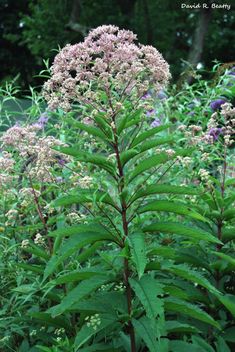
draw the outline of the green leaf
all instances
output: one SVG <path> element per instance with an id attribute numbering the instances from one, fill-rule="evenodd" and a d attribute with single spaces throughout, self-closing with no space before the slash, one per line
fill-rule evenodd
<path id="1" fill-rule="evenodd" d="M 193 336 L 192 339 L 193 344 L 196 346 L 197 346 L 203 350 L 201 351 L 210 352 L 215 352 L 214 350 L 205 340 L 198 336 Z"/>
<path id="2" fill-rule="evenodd" d="M 157 338 L 155 330 L 152 324 L 152 321 L 147 317 L 144 316 L 138 320 L 133 319 L 132 322 L 133 325 L 135 330 L 139 336 L 146 344 L 149 350 L 149 352 L 157 352 L 157 345 L 156 347 L 157 342 Z"/>
<path id="3" fill-rule="evenodd" d="M 99 241 L 104 241 L 106 240 L 112 242 L 114 238 L 107 233 L 103 232 L 104 233 L 94 232 L 82 232 L 76 231 L 76 225 L 72 228 L 66 228 L 68 236 L 74 235 L 65 242 L 60 248 L 57 254 L 53 255 L 47 264 L 44 272 L 44 276 L 43 280 L 44 280 L 53 273 L 56 269 L 63 261 L 74 253 L 79 249 L 86 245 Z M 54 235 L 62 232 L 66 237 L 66 232 L 61 229 L 51 233 Z"/>
<path id="4" fill-rule="evenodd" d="M 96 276 L 85 280 L 80 283 L 65 296 L 62 300 L 60 304 L 53 307 L 48 310 L 52 317 L 55 317 L 67 311 L 74 303 L 78 302 L 85 297 L 98 288 L 108 280 L 107 276 L 99 277 L 101 276 Z"/>
<path id="5" fill-rule="evenodd" d="M 228 242 L 235 239 L 235 227 L 224 227 L 226 228 L 222 229 L 222 239 L 224 243 Z"/>
<path id="6" fill-rule="evenodd" d="M 228 255 L 221 252 L 217 252 L 213 251 L 210 253 L 212 253 L 222 259 L 230 263 L 232 267 L 235 267 L 235 258 L 232 257 Z"/>
<path id="7" fill-rule="evenodd" d="M 186 226 L 178 223 L 170 222 L 160 222 L 147 226 L 142 230 L 145 232 L 155 232 L 170 233 L 183 236 L 186 237 L 191 238 L 198 241 L 202 240 L 204 241 L 221 244 L 221 241 L 220 241 L 215 237 L 209 233 L 206 232 L 199 229 Z"/>
<path id="8" fill-rule="evenodd" d="M 197 195 L 199 194 L 199 190 L 195 188 L 184 186 L 180 186 L 164 184 L 157 184 L 155 185 L 149 185 L 145 186 L 140 190 L 136 193 L 134 197 L 131 197 L 131 203 L 132 203 L 136 200 L 142 197 L 145 197 L 149 195 L 156 194 L 176 194 L 193 195 Z"/>
<path id="9" fill-rule="evenodd" d="M 149 129 L 149 130 L 142 133 L 137 136 L 134 140 L 130 146 L 132 148 L 139 144 L 140 142 L 148 140 L 149 138 L 150 137 L 154 135 L 159 132 L 163 131 L 170 127 L 170 124 L 166 125 L 164 125 Z"/>
<path id="10" fill-rule="evenodd" d="M 89 232 L 94 233 L 103 234 L 105 233 L 109 238 L 110 234 L 103 226 L 98 223 L 91 223 L 89 224 L 82 224 L 65 227 L 62 227 L 54 231 L 50 232 L 49 232 L 48 236 L 53 237 L 61 236 L 66 237 L 68 237 L 76 235 L 80 233 L 85 233 Z"/>
<path id="11" fill-rule="evenodd" d="M 198 220 L 205 221 L 205 222 L 208 220 L 203 217 L 203 216 L 196 212 L 192 210 L 188 207 L 182 204 L 171 201 L 163 200 L 158 200 L 146 204 L 138 210 L 138 213 L 142 213 L 152 211 L 157 211 L 172 212 L 181 215 L 186 215 Z"/>
<path id="12" fill-rule="evenodd" d="M 128 238 L 130 242 L 131 246 L 131 251 L 132 259 L 136 267 L 138 274 L 138 276 L 140 279 L 144 272 L 146 264 L 147 264 L 146 249 L 145 241 L 143 233 L 133 233 L 135 234 L 131 234 Z"/>
<path id="13" fill-rule="evenodd" d="M 184 265 L 170 265 L 168 262 L 167 264 L 162 266 L 162 270 L 165 270 L 183 278 L 194 283 L 198 284 L 203 287 L 204 287 L 210 292 L 216 294 L 220 294 L 220 292 L 212 285 L 210 283 L 207 279 L 200 274 L 200 272 L 193 270 L 188 266 Z"/>
<path id="14" fill-rule="evenodd" d="M 152 168 L 165 163 L 166 162 L 170 159 L 166 153 L 163 152 L 160 154 L 149 157 L 142 161 L 135 167 L 134 171 L 130 174 L 129 179 L 128 181 L 130 182 L 136 177 L 140 174 Z"/>
<path id="15" fill-rule="evenodd" d="M 196 328 L 190 325 L 183 323 L 181 323 L 177 321 L 169 320 L 170 321 L 166 321 L 165 326 L 166 324 L 166 329 L 168 333 L 199 333 L 199 330 Z"/>
<path id="16" fill-rule="evenodd" d="M 233 326 L 234 327 L 230 327 L 225 330 L 223 336 L 224 339 L 229 342 L 235 343 L 235 327 Z"/>
<path id="17" fill-rule="evenodd" d="M 110 195 L 106 192 L 95 190 L 82 190 L 78 189 L 80 190 L 74 190 L 72 194 L 68 194 L 68 195 L 57 198 L 56 200 L 52 202 L 52 207 L 65 206 L 69 206 L 73 204 L 79 204 L 95 202 L 99 203 L 100 202 L 111 205 L 112 206 L 119 211 L 119 207 L 115 204 Z"/>
<path id="18" fill-rule="evenodd" d="M 159 295 L 163 294 L 163 286 L 157 282 L 157 280 L 147 275 L 145 275 L 139 280 L 129 279 L 130 284 L 136 295 L 139 299 L 143 306 L 146 312 L 146 314 L 150 319 L 154 319 L 158 316 L 161 316 L 163 313 L 163 300 L 157 297 Z"/>
<path id="19" fill-rule="evenodd" d="M 16 267 L 17 266 L 24 269 L 24 270 L 31 271 L 36 273 L 43 274 L 44 270 L 44 268 L 42 266 L 38 265 L 31 265 L 23 263 L 16 263 Z"/>
<path id="20" fill-rule="evenodd" d="M 53 318 L 49 315 L 51 314 L 40 312 L 30 312 L 28 315 L 33 318 L 48 326 L 53 326 L 59 328 L 63 327 L 64 328 L 69 330 L 70 332 L 71 327 L 69 321 L 64 317 L 59 317 Z"/>
<path id="21" fill-rule="evenodd" d="M 176 256 L 176 250 L 168 246 L 169 247 L 163 246 L 158 246 L 158 247 L 150 249 L 150 251 L 146 254 L 149 256 L 156 256 L 154 255 L 160 256 L 164 258 L 170 259 L 174 260 Z"/>
<path id="22" fill-rule="evenodd" d="M 99 317 L 101 322 L 100 325 L 99 324 L 95 330 L 92 326 L 87 326 L 87 324 L 85 324 L 77 334 L 74 344 L 75 348 L 75 352 L 80 351 L 80 347 L 85 343 L 93 336 L 102 330 L 108 327 L 108 326 L 112 326 L 115 322 L 116 319 L 114 317 L 107 314 L 100 314 Z"/>
<path id="23" fill-rule="evenodd" d="M 104 133 L 106 134 L 109 139 L 113 139 L 112 138 L 113 135 L 112 130 L 108 122 L 107 121 L 106 116 L 105 118 L 106 113 L 99 113 L 94 116 L 94 119 L 96 123 L 103 132 Z"/>
<path id="24" fill-rule="evenodd" d="M 104 352 L 118 352 L 121 350 L 111 347 L 111 345 L 109 346 L 107 342 L 105 344 L 101 343 L 97 344 L 92 344 L 92 346 L 81 348 L 81 349 L 79 348 L 78 352 L 95 352 L 99 351 Z"/>
<path id="25" fill-rule="evenodd" d="M 220 302 L 228 309 L 233 316 L 234 318 L 235 316 L 235 296 L 233 295 L 227 294 L 222 296 L 220 295 L 217 296 L 217 297 Z"/>
<path id="26" fill-rule="evenodd" d="M 34 243 L 30 242 L 29 246 L 23 249 L 24 251 L 25 252 L 35 255 L 35 256 L 45 260 L 49 260 L 50 256 L 46 251 L 40 248 L 36 245 Z"/>
<path id="27" fill-rule="evenodd" d="M 109 161 L 107 159 L 105 156 L 96 154 L 92 154 L 87 152 L 83 152 L 79 151 L 76 147 L 57 147 L 55 149 L 62 153 L 73 156 L 79 161 L 82 162 L 90 163 L 101 168 L 105 170 L 110 174 L 115 177 L 116 174 L 114 165 Z"/>
<path id="28" fill-rule="evenodd" d="M 192 344 L 183 341 L 177 340 L 172 340 L 174 341 L 170 341 L 170 351 L 173 352 L 206 352 L 200 348 L 202 347 L 200 347 L 196 346 Z"/>
<path id="29" fill-rule="evenodd" d="M 102 246 L 102 242 L 96 242 L 89 247 L 83 250 L 77 257 L 77 262 L 81 264 L 83 263 L 94 255 L 98 248 Z"/>
<path id="30" fill-rule="evenodd" d="M 232 178 L 228 179 L 225 183 L 225 187 L 232 185 L 235 185 L 235 178 Z"/>
<path id="31" fill-rule="evenodd" d="M 85 312 L 83 313 L 91 312 L 91 314 L 98 313 L 104 313 L 109 312 L 109 314 L 114 314 L 114 315 L 118 312 L 125 314 L 128 318 L 127 311 L 127 305 L 126 298 L 123 292 L 113 291 L 104 291 L 100 290 L 91 296 L 91 297 L 76 303 L 70 308 L 70 312 Z"/>
<path id="32" fill-rule="evenodd" d="M 231 352 L 231 350 L 222 337 L 219 336 L 217 342 L 215 343 L 216 345 L 216 352 Z"/>
<path id="33" fill-rule="evenodd" d="M 230 220 L 235 218 L 235 209 L 229 209 L 225 211 L 224 211 L 223 215 L 223 219 L 226 220 Z"/>
<path id="34" fill-rule="evenodd" d="M 175 139 L 171 136 L 165 136 L 167 137 L 155 138 L 157 139 L 148 140 L 144 142 L 140 145 L 138 147 L 139 152 L 141 152 L 141 153 L 148 150 L 158 146 L 160 145 L 172 143 L 174 140 Z"/>
<path id="35" fill-rule="evenodd" d="M 129 160 L 130 160 L 136 156 L 148 150 L 163 144 L 169 143 L 173 141 L 173 138 L 171 137 L 162 137 L 164 138 L 160 138 L 148 141 L 143 143 L 139 146 L 135 148 L 123 151 L 120 156 L 121 162 L 123 167 Z"/>
<path id="36" fill-rule="evenodd" d="M 98 128 L 94 126 L 88 125 L 75 120 L 70 120 L 73 126 L 77 127 L 82 130 L 87 132 L 91 135 L 97 137 L 99 137 L 102 141 L 106 141 L 107 139 L 107 137 L 104 132 L 103 132 Z"/>
<path id="37" fill-rule="evenodd" d="M 50 282 L 52 284 L 56 285 L 60 285 L 64 283 L 69 283 L 71 282 L 84 280 L 92 277 L 98 275 L 99 277 L 99 275 L 103 276 L 103 268 L 95 269 L 92 268 L 88 269 L 84 268 L 79 270 L 78 270 L 70 272 L 70 273 L 59 276 L 58 278 Z"/>
<path id="38" fill-rule="evenodd" d="M 208 314 L 195 305 L 194 305 L 182 300 L 174 298 L 165 298 L 164 303 L 165 308 L 167 311 L 171 311 L 184 315 L 186 315 L 192 318 L 202 321 L 215 327 L 219 329 L 221 329 L 219 324 Z"/>

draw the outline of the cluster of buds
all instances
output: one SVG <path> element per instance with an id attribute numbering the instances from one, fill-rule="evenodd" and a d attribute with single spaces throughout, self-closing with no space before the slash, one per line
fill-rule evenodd
<path id="1" fill-rule="evenodd" d="M 87 320 L 87 325 L 88 327 L 92 327 L 95 330 L 97 330 L 98 326 L 101 324 L 101 320 L 99 314 L 97 314 L 99 313 L 95 314 L 89 317 L 88 315 L 85 319 L 86 322 Z"/>
<path id="2" fill-rule="evenodd" d="M 55 333 L 55 335 L 59 336 L 64 334 L 65 333 L 65 329 L 63 328 L 57 328 L 54 333 Z"/>
<path id="3" fill-rule="evenodd" d="M 16 220 L 18 215 L 18 211 L 16 209 L 13 209 L 9 210 L 6 214 L 7 220 L 5 224 L 7 226 L 13 226 Z"/>
<path id="4" fill-rule="evenodd" d="M 209 181 L 210 175 L 208 171 L 204 169 L 200 169 L 198 173 L 199 175 L 199 176 L 203 182 L 208 183 Z"/>
<path id="5" fill-rule="evenodd" d="M 192 163 L 193 159 L 189 157 L 185 157 L 177 156 L 177 160 L 179 164 L 180 164 L 184 167 L 187 167 Z"/>
<path id="6" fill-rule="evenodd" d="M 166 149 L 165 151 L 168 156 L 173 157 L 171 156 L 175 155 L 175 151 L 172 149 Z"/>
<path id="7" fill-rule="evenodd" d="M 87 215 L 76 212 L 72 212 L 68 214 L 68 216 L 69 220 L 73 223 L 76 223 L 85 222 L 86 216 Z"/>
<path id="8" fill-rule="evenodd" d="M 33 330 L 30 332 L 30 336 L 36 336 L 37 334 L 37 330 Z"/>
<path id="9" fill-rule="evenodd" d="M 22 241 L 21 244 L 21 248 L 23 248 L 23 249 L 28 247 L 29 245 L 29 241 L 30 240 L 26 239 Z"/>
<path id="10" fill-rule="evenodd" d="M 82 188 L 88 188 L 92 186 L 92 181 L 93 181 L 92 177 L 88 176 L 83 176 L 85 177 L 80 177 L 78 181 L 78 185 Z"/>
<path id="11" fill-rule="evenodd" d="M 119 283 L 114 286 L 114 291 L 123 292 L 125 291 L 126 287 L 122 282 Z"/>
<path id="12" fill-rule="evenodd" d="M 45 245 L 45 240 L 43 236 L 39 233 L 37 233 L 34 239 L 34 243 L 38 245 L 42 245 L 41 246 Z"/>

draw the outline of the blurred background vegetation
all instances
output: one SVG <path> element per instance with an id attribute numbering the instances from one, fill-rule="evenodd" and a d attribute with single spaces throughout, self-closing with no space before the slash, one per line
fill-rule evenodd
<path id="1" fill-rule="evenodd" d="M 225 1 L 232 6 L 230 10 L 222 9 L 213 10 L 191 9 L 181 9 L 181 3 L 194 4 L 200 3 L 195 1 L 161 0 L 22 0 L 18 1 L 12 0 L 0 0 L 0 61 L 1 67 L 0 78 L 1 84 L 5 81 L 15 79 L 18 85 L 25 91 L 31 86 L 40 86 L 42 79 L 36 76 L 45 66 L 44 60 L 48 59 L 52 61 L 59 47 L 63 47 L 67 43 L 75 43 L 81 41 L 90 29 L 103 24 L 114 24 L 120 27 L 133 30 L 138 36 L 140 43 L 153 45 L 158 48 L 168 62 L 170 63 L 174 81 L 180 80 L 182 73 L 193 67 L 200 69 L 202 73 L 211 69 L 215 61 L 226 63 L 234 61 L 235 45 L 235 5 L 234 0 Z M 218 4 L 225 3 L 217 0 Z"/>

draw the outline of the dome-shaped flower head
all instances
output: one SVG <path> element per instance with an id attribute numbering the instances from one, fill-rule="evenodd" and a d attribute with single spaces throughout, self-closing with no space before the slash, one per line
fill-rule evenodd
<path id="1" fill-rule="evenodd" d="M 73 103 L 88 104 L 92 104 L 93 108 L 101 104 L 104 105 L 107 101 L 114 104 L 117 101 L 128 95 L 129 99 L 137 99 L 141 97 L 151 88 L 158 92 L 165 87 L 170 76 L 169 70 L 169 66 L 160 53 L 154 47 L 141 45 L 136 42 L 136 35 L 130 31 L 126 30 L 120 30 L 117 26 L 105 25 L 92 30 L 84 40 L 83 42 L 73 45 L 66 45 L 57 55 L 51 68 L 52 77 L 44 84 L 44 96 L 48 102 L 49 108 L 53 109 L 60 107 L 65 110 L 70 110 Z"/>

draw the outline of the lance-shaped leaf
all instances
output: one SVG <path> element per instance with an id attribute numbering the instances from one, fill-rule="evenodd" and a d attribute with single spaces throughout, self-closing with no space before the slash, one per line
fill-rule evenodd
<path id="1" fill-rule="evenodd" d="M 101 202 L 102 203 L 108 204 L 115 208 L 115 209 L 119 211 L 119 209 L 109 194 L 106 192 L 95 190 L 83 190 L 79 189 L 77 190 L 73 190 L 73 193 L 60 197 L 53 202 L 52 205 L 53 207 L 62 206 L 68 206 L 74 204 L 81 204 L 94 202 L 97 203 Z"/>
<path id="2" fill-rule="evenodd" d="M 74 226 L 73 231 L 67 231 L 71 237 L 67 240 L 65 242 L 60 248 L 57 254 L 53 255 L 47 264 L 44 273 L 44 280 L 53 273 L 60 264 L 67 258 L 84 246 L 88 244 L 94 243 L 98 241 L 114 241 L 113 237 L 109 234 L 104 232 L 103 233 L 95 232 L 76 232 L 76 228 Z M 63 231 L 62 229 L 58 230 L 57 229 L 57 233 Z"/>
<path id="3" fill-rule="evenodd" d="M 192 270 L 189 266 L 183 265 L 170 265 L 166 264 L 161 267 L 163 271 L 167 271 L 171 273 L 180 277 L 184 278 L 184 279 L 202 286 L 212 293 L 217 294 L 219 295 L 220 293 L 214 286 L 210 284 L 210 282 L 197 271 L 196 270 Z"/>
<path id="4" fill-rule="evenodd" d="M 73 126 L 78 128 L 84 131 L 85 131 L 91 135 L 99 138 L 103 141 L 106 141 L 107 139 L 107 137 L 104 132 L 100 129 L 94 126 L 82 123 L 79 121 L 70 119 L 70 121 Z"/>
<path id="5" fill-rule="evenodd" d="M 116 318 L 109 314 L 100 314 L 99 317 L 100 320 L 100 324 L 96 326 L 96 328 L 89 326 L 89 322 L 88 324 L 84 324 L 80 331 L 78 332 L 74 342 L 75 350 L 73 351 L 80 351 L 80 347 L 85 343 L 93 336 L 102 330 L 110 326 L 114 325 Z"/>
<path id="6" fill-rule="evenodd" d="M 189 316 L 189 317 L 202 321 L 215 327 L 219 329 L 221 329 L 219 325 L 212 317 L 197 306 L 182 300 L 174 298 L 165 298 L 164 302 L 164 306 L 167 311 L 170 311 Z"/>
<path id="7" fill-rule="evenodd" d="M 131 197 L 131 203 L 140 198 L 155 194 L 174 194 L 193 195 L 197 195 L 199 194 L 199 190 L 195 188 L 191 187 L 184 186 L 180 186 L 164 184 L 157 184 L 153 185 L 145 186 L 143 188 L 138 191 L 137 191 L 135 195 Z"/>
<path id="8" fill-rule="evenodd" d="M 130 160 L 136 156 L 148 150 L 158 146 L 160 145 L 172 143 L 173 139 L 172 137 L 161 137 L 163 138 L 159 138 L 148 141 L 143 143 L 137 147 L 122 152 L 120 156 L 121 162 L 123 167 L 129 160 Z"/>
<path id="9" fill-rule="evenodd" d="M 228 262 L 231 266 L 231 267 L 235 268 L 235 258 L 234 258 L 229 255 L 225 254 L 221 252 L 217 252 L 213 251 L 210 253 L 212 253 L 222 259 Z"/>
<path id="10" fill-rule="evenodd" d="M 133 318 L 132 323 L 136 332 L 139 336 L 144 341 L 150 352 L 156 352 L 157 336 L 156 332 L 152 324 L 152 320 L 147 317 L 144 316 L 138 320 L 134 319 Z"/>
<path id="11" fill-rule="evenodd" d="M 166 320 L 165 326 L 166 324 L 166 329 L 168 333 L 188 333 L 199 333 L 199 330 L 193 326 L 189 325 L 190 324 L 181 323 L 177 321 L 171 320 L 167 321 Z"/>
<path id="12" fill-rule="evenodd" d="M 152 168 L 160 165 L 165 163 L 170 160 L 176 159 L 177 156 L 187 156 L 191 154 L 193 150 L 194 149 L 184 149 L 180 148 L 182 149 L 177 149 L 173 155 L 169 155 L 164 151 L 156 155 L 151 156 L 139 162 L 139 163 L 135 168 L 129 177 L 129 182 L 130 182 L 136 177 L 140 174 Z"/>
<path id="13" fill-rule="evenodd" d="M 131 251 L 132 259 L 136 267 L 138 274 L 138 275 L 140 279 L 143 274 L 147 263 L 146 251 L 146 247 L 145 243 L 144 234 L 142 233 L 133 233 L 135 234 L 131 234 L 128 238 L 130 242 L 131 246 Z"/>
<path id="14" fill-rule="evenodd" d="M 52 326 L 59 328 L 63 327 L 64 328 L 70 330 L 71 328 L 71 327 L 68 320 L 64 317 L 63 318 L 61 317 L 52 318 L 50 314 L 43 312 L 30 312 L 29 315 L 31 317 L 43 324 L 43 325 Z"/>
<path id="15" fill-rule="evenodd" d="M 145 205 L 138 210 L 138 213 L 142 213 L 152 211 L 158 211 L 171 212 L 176 214 L 189 216 L 195 219 L 203 221 L 208 221 L 203 216 L 196 212 L 192 210 L 188 207 L 182 204 L 171 201 L 163 200 L 158 200 L 149 203 Z"/>
<path id="16" fill-rule="evenodd" d="M 178 340 L 173 340 L 169 342 L 170 351 L 179 352 L 208 352 L 208 351 L 204 349 L 202 351 L 202 348 L 193 344 L 184 341 Z"/>
<path id="17" fill-rule="evenodd" d="M 100 269 L 94 268 L 90 268 L 88 269 L 84 268 L 79 270 L 73 271 L 70 272 L 70 273 L 59 276 L 58 278 L 52 281 L 50 281 L 50 283 L 56 285 L 60 285 L 66 283 L 74 282 L 84 280 L 93 277 L 97 275 L 99 276 L 100 274 L 102 277 L 104 269 L 100 267 L 98 268 Z"/>
<path id="18" fill-rule="evenodd" d="M 139 299 L 143 306 L 146 312 L 146 314 L 150 319 L 154 319 L 158 316 L 161 316 L 163 313 L 163 300 L 157 297 L 157 296 L 162 294 L 164 293 L 163 289 L 163 285 L 159 284 L 157 280 L 149 276 L 145 275 L 139 280 L 129 279 L 130 284 L 136 295 Z"/>
<path id="19" fill-rule="evenodd" d="M 149 157 L 142 161 L 135 167 L 134 171 L 130 174 L 129 179 L 128 181 L 130 182 L 136 177 L 140 174 L 152 168 L 165 163 L 169 160 L 170 160 L 169 156 L 165 153 L 163 152 L 160 154 Z"/>
<path id="20" fill-rule="evenodd" d="M 235 239 L 235 227 L 227 227 L 227 226 L 223 229 L 222 230 L 222 239 L 224 243 L 228 242 Z"/>
<path id="21" fill-rule="evenodd" d="M 163 125 L 149 129 L 149 130 L 142 133 L 137 136 L 132 143 L 130 147 L 132 148 L 136 146 L 143 141 L 150 139 L 148 138 L 160 132 L 165 130 L 170 127 L 170 124 L 167 125 Z"/>
<path id="22" fill-rule="evenodd" d="M 214 243 L 218 243 L 221 244 L 221 240 L 220 242 L 216 237 L 209 233 L 200 229 L 187 226 L 174 222 L 160 222 L 144 227 L 143 230 L 145 232 L 168 233 L 179 235 L 199 241 L 201 240 Z"/>
<path id="23" fill-rule="evenodd" d="M 101 168 L 105 170 L 110 174 L 115 177 L 116 174 L 114 165 L 109 161 L 107 159 L 105 156 L 96 154 L 92 154 L 87 152 L 83 152 L 79 151 L 76 147 L 56 147 L 55 149 L 62 153 L 73 156 L 79 161 L 82 162 L 90 163 Z"/>
<path id="24" fill-rule="evenodd" d="M 235 316 L 235 299 L 234 295 L 226 294 L 228 295 L 217 295 L 218 300 L 230 311 L 234 318 Z"/>
<path id="25" fill-rule="evenodd" d="M 48 310 L 48 314 L 49 312 L 53 318 L 67 311 L 72 305 L 86 297 L 92 292 L 96 290 L 98 288 L 108 280 L 108 276 L 96 276 L 85 280 L 80 283 L 65 296 L 62 300 L 60 304 L 53 307 Z"/>

